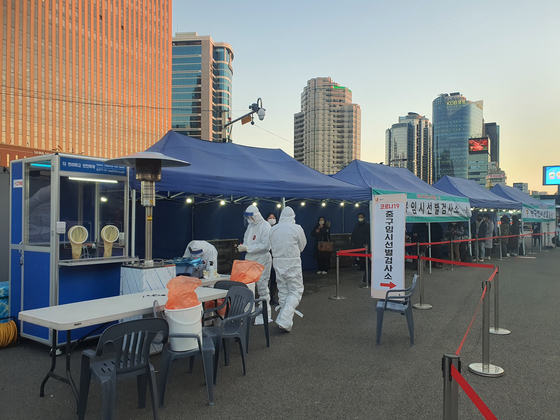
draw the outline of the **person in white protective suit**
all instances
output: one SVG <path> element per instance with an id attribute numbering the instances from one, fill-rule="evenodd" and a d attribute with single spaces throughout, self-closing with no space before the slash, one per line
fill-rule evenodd
<path id="1" fill-rule="evenodd" d="M 285 207 L 281 214 L 278 224 L 271 229 L 270 239 L 272 254 L 274 258 L 274 266 L 276 274 L 278 289 L 279 305 L 276 310 L 280 309 L 276 322 L 280 329 L 290 332 L 292 328 L 294 312 L 302 316 L 296 309 L 302 297 L 304 289 L 300 254 L 304 249 L 307 243 L 304 231 L 301 226 L 295 223 L 295 213 L 291 207 Z"/>
<path id="2" fill-rule="evenodd" d="M 267 302 L 269 322 L 272 322 L 271 315 L 269 284 L 270 275 L 272 264 L 272 258 L 270 252 L 270 242 L 269 242 L 271 226 L 262 216 L 256 206 L 250 205 L 245 211 L 244 215 L 247 223 L 247 227 L 242 244 L 237 247 L 239 252 L 247 252 L 245 259 L 257 262 L 265 266 L 260 278 L 257 283 L 257 290 L 260 298 L 264 298 Z M 260 325 L 265 323 L 262 315 L 258 315 L 255 319 L 255 325 Z"/>
<path id="3" fill-rule="evenodd" d="M 211 244 L 205 241 L 194 240 L 194 241 L 189 242 L 183 256 L 185 258 L 202 258 L 203 262 L 203 270 L 207 270 L 211 261 L 217 275 L 218 270 L 218 253 L 215 247 Z"/>

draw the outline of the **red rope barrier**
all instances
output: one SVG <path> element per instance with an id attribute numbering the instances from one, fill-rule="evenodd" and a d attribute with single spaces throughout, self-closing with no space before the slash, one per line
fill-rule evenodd
<path id="1" fill-rule="evenodd" d="M 459 356 L 465 341 L 469 333 L 473 323 L 479 310 L 479 309 L 487 290 L 487 288 L 485 287 L 478 305 L 474 315 L 464 336 L 456 352 L 454 353 L 458 356 Z"/>
<path id="2" fill-rule="evenodd" d="M 484 417 L 488 420 L 497 420 L 496 416 L 490 410 L 478 395 L 468 383 L 455 367 L 454 365 L 451 365 L 451 374 L 454 380 L 458 381 L 457 382 L 475 405 Z"/>
<path id="3" fill-rule="evenodd" d="M 491 264 L 490 264 L 468 263 L 456 261 L 446 260 L 427 257 L 421 257 L 422 260 L 454 265 L 465 266 L 483 268 L 495 268 L 495 266 Z"/>
<path id="4" fill-rule="evenodd" d="M 372 257 L 372 254 L 352 253 L 345 253 L 347 252 L 342 253 L 341 254 L 339 250 L 337 253 L 338 256 L 346 256 L 363 257 Z"/>

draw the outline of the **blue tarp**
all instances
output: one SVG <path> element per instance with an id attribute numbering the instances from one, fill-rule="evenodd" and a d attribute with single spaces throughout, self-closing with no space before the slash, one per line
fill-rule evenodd
<path id="1" fill-rule="evenodd" d="M 441 222 L 457 220 L 468 220 L 471 215 L 469 200 L 463 196 L 458 196 L 447 194 L 442 196 L 442 191 L 431 186 L 417 177 L 406 168 L 400 168 L 354 160 L 344 169 L 331 177 L 357 186 L 369 188 L 372 193 L 376 195 L 395 193 L 407 193 L 407 222 Z"/>
<path id="2" fill-rule="evenodd" d="M 521 202 L 523 204 L 522 213 L 522 217 L 523 221 L 533 222 L 555 221 L 556 215 L 556 211 L 555 207 L 542 202 L 524 193 L 519 189 L 498 184 L 491 189 L 491 192 L 501 197 Z"/>
<path id="3" fill-rule="evenodd" d="M 516 200 L 511 200 L 497 195 L 483 187 L 474 181 L 460 178 L 452 177 L 446 175 L 432 186 L 449 194 L 470 198 L 469 199 L 471 206 L 476 207 L 486 207 L 496 209 L 521 209 L 521 202 Z"/>
<path id="4" fill-rule="evenodd" d="M 190 162 L 192 166 L 176 168 L 163 168 L 161 181 L 156 184 L 157 191 L 183 192 L 191 194 L 202 194 L 270 198 L 283 198 L 336 199 L 356 201 L 371 200 L 371 195 L 369 189 L 348 184 L 325 175 L 298 162 L 280 149 L 269 149 L 250 147 L 229 143 L 221 143 L 199 140 L 170 131 L 164 137 L 145 151 L 161 153 L 168 156 Z M 133 181 L 134 188 L 139 189 L 139 182 Z"/>

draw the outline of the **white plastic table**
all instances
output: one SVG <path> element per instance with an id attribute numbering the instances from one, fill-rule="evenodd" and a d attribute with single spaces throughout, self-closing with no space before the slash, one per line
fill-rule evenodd
<path id="1" fill-rule="evenodd" d="M 71 330 L 84 327 L 108 323 L 132 316 L 143 315 L 152 313 L 154 299 L 160 304 L 159 310 L 163 308 L 167 300 L 167 289 L 161 289 L 151 291 L 92 300 L 23 311 L 19 312 L 19 320 L 52 329 L 51 367 L 40 387 L 40 397 L 44 396 L 44 388 L 48 379 L 52 377 L 70 385 L 77 401 L 79 400 L 79 394 L 70 370 L 71 350 Z M 67 330 L 66 351 L 66 378 L 54 373 L 56 362 L 57 332 Z M 199 287 L 195 290 L 200 303 L 223 298 L 227 295 L 227 290 L 217 289 L 206 287 Z M 217 278 L 214 282 L 222 279 Z"/>

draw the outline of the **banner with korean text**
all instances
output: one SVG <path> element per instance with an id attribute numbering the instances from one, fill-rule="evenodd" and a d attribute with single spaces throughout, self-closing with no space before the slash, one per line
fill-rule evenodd
<path id="1" fill-rule="evenodd" d="M 522 218 L 524 222 L 539 222 L 556 221 L 556 211 L 555 207 L 551 206 L 547 208 L 541 208 L 546 206 L 544 205 L 540 208 L 530 205 L 525 205 L 524 203 L 522 211 Z"/>
<path id="2" fill-rule="evenodd" d="M 441 194 L 406 193 L 407 200 L 406 205 L 406 222 L 411 223 L 422 222 L 426 223 L 433 222 L 440 222 L 463 221 L 470 220 L 471 214 L 471 208 L 468 198 Z M 375 195 L 396 194 L 398 191 L 390 191 L 373 189 L 372 192 Z"/>
<path id="3" fill-rule="evenodd" d="M 374 195 L 372 210 L 372 259 L 371 294 L 372 298 L 384 299 L 387 291 L 393 289 L 404 289 L 405 262 L 404 258 L 405 248 L 405 231 L 407 200 L 406 194 L 396 194 Z"/>

